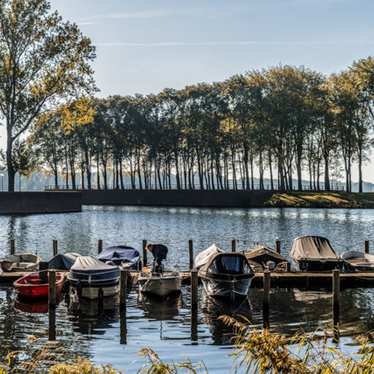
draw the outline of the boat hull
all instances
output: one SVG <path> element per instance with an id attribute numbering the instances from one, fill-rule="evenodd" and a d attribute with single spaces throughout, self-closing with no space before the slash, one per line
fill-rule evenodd
<path id="1" fill-rule="evenodd" d="M 22 298 L 31 299 L 48 299 L 48 283 L 40 283 L 40 277 L 39 273 L 31 273 L 33 274 L 28 274 L 14 282 L 14 286 L 18 295 Z M 56 273 L 56 295 L 57 297 L 61 294 L 65 279 L 64 274 Z"/>
<path id="2" fill-rule="evenodd" d="M 101 287 L 89 286 L 81 286 L 83 287 L 71 285 L 71 292 L 76 292 L 79 297 L 82 298 L 92 300 L 97 299 L 101 297 L 111 297 L 117 295 L 119 292 L 119 285 L 118 283 L 110 286 Z"/>
<path id="3" fill-rule="evenodd" d="M 178 276 L 140 276 L 138 280 L 139 285 L 141 293 L 153 295 L 160 297 L 165 297 L 174 294 L 179 294 L 181 289 L 181 278 Z"/>
<path id="4" fill-rule="evenodd" d="M 230 279 L 217 278 L 217 277 L 202 276 L 201 278 L 204 290 L 206 294 L 212 297 L 229 298 L 229 299 L 236 298 L 243 298 L 248 296 L 249 289 L 252 281 L 253 276 L 249 275 L 247 278 L 242 276 L 237 278 L 233 277 Z"/>

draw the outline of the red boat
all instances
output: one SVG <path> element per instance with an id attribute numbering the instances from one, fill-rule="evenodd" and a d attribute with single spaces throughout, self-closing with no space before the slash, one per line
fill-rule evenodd
<path id="1" fill-rule="evenodd" d="M 23 297 L 30 298 L 48 298 L 48 275 L 41 277 L 41 273 L 31 273 L 22 277 L 14 282 L 14 286 L 18 294 Z M 65 278 L 64 273 L 56 272 L 56 298 L 60 295 L 62 290 Z"/>

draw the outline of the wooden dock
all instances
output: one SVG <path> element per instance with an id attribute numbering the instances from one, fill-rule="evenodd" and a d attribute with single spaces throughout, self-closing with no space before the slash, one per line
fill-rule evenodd
<path id="1" fill-rule="evenodd" d="M 332 273 L 314 272 L 282 272 L 276 273 L 274 272 L 270 274 L 271 282 L 271 288 L 300 288 L 305 289 L 324 288 L 331 289 L 332 285 Z M 355 273 L 340 273 L 341 288 L 374 287 L 374 272 L 357 272 Z M 8 285 L 14 283 L 13 282 L 28 273 L 22 272 L 2 272 L 0 275 L 0 284 Z M 256 273 L 252 283 L 252 287 L 257 288 L 263 288 L 263 273 Z M 180 272 L 182 279 L 182 284 L 189 285 L 191 277 L 189 271 Z M 136 283 L 139 272 L 131 272 L 131 274 L 134 278 L 134 283 Z"/>

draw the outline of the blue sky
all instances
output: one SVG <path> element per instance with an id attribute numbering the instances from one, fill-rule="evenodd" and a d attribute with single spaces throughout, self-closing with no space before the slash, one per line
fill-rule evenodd
<path id="1" fill-rule="evenodd" d="M 344 68 L 354 60 L 374 53 L 374 1 L 364 0 L 201 0 L 197 1 L 163 0 L 52 0 L 52 7 L 58 10 L 67 19 L 77 22 L 84 33 L 91 37 L 97 47 L 98 57 L 95 66 L 97 81 L 103 95 L 157 92 L 166 87 L 180 88 L 187 84 L 203 81 L 223 80 L 233 74 L 256 68 L 260 68 L 280 64 L 304 65 L 326 73 L 338 71 Z"/>
<path id="2" fill-rule="evenodd" d="M 166 87 L 181 88 L 187 84 L 205 81 L 220 81 L 234 74 L 257 68 L 261 68 L 281 64 L 304 65 L 325 73 L 339 72 L 355 60 L 374 54 L 374 0 L 189 0 L 51 0 L 52 8 L 58 10 L 64 18 L 78 23 L 85 34 L 91 37 L 97 48 L 97 60 L 94 65 L 97 83 L 101 91 L 100 95 L 146 93 L 156 93 Z M 374 182 L 373 158 L 364 170 L 365 180 Z M 357 181 L 357 169 L 352 177 Z"/>

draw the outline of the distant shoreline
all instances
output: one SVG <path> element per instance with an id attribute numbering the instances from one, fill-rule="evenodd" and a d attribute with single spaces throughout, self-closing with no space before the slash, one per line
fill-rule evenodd
<path id="1" fill-rule="evenodd" d="M 161 190 L 109 190 L 105 191 L 82 191 L 82 205 L 147 206 L 173 207 L 248 208 L 288 208 L 355 208 L 359 209 L 366 208 L 374 208 L 374 193 L 318 192 L 287 192 L 263 191 L 219 191 Z"/>

